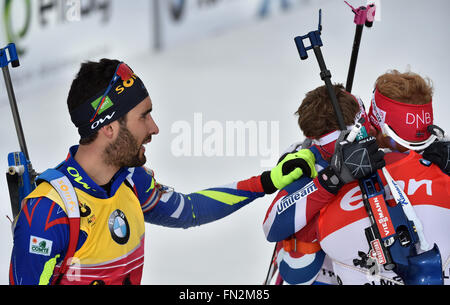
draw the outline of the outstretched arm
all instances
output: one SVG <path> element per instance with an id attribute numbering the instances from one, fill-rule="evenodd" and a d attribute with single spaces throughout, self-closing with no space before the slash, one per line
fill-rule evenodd
<path id="1" fill-rule="evenodd" d="M 294 181 L 304 174 L 309 175 L 315 171 L 304 159 L 299 151 L 288 155 L 275 167 L 271 171 L 267 171 L 260 175 L 226 185 L 207 189 L 188 194 L 179 193 L 168 187 L 157 183 L 152 172 L 143 168 L 136 168 L 132 178 L 134 183 L 134 189 L 141 202 L 145 220 L 150 223 L 173 227 L 179 227 L 186 228 L 200 225 L 220 219 L 236 211 L 256 199 L 266 194 L 270 194 Z M 309 151 L 308 156 L 313 157 Z M 314 160 L 310 163 L 314 165 Z"/>

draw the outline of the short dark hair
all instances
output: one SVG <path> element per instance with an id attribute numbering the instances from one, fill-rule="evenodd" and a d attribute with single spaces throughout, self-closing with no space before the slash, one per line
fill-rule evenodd
<path id="1" fill-rule="evenodd" d="M 326 86 L 321 86 L 307 93 L 301 104 L 295 114 L 298 114 L 298 124 L 304 135 L 310 138 L 318 138 L 334 130 L 340 129 Z M 333 86 L 339 104 L 343 113 L 344 121 L 347 126 L 354 124 L 355 117 L 359 110 L 359 105 L 352 95 L 346 92 L 342 84 L 337 84 Z"/>
<path id="2" fill-rule="evenodd" d="M 88 61 L 81 64 L 80 69 L 72 83 L 68 95 L 67 102 L 68 110 L 70 112 L 103 90 L 106 90 L 112 78 L 116 68 L 120 61 L 113 59 L 102 58 L 99 62 Z M 87 137 L 80 139 L 79 143 L 82 145 L 90 144 L 97 138 L 98 132 L 95 133 Z M 118 120 L 121 124 L 126 120 L 126 116 L 124 116 Z"/>

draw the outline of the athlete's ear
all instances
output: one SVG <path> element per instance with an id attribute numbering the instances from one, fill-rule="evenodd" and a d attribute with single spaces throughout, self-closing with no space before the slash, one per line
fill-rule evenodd
<path id="1" fill-rule="evenodd" d="M 113 122 L 102 127 L 99 131 L 99 133 L 103 134 L 107 139 L 114 140 L 119 132 L 120 127 L 118 122 L 116 121 Z"/>

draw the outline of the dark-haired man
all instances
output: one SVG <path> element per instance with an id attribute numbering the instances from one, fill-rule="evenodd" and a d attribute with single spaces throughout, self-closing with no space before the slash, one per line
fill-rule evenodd
<path id="1" fill-rule="evenodd" d="M 224 186 L 208 189 L 185 195 L 158 183 L 153 172 L 143 166 L 146 161 L 144 145 L 149 143 L 159 130 L 151 115 L 153 104 L 142 81 L 125 63 L 114 60 L 102 59 L 101 61 L 84 63 L 73 82 L 68 97 L 68 106 L 71 118 L 80 135 L 80 144 L 70 148 L 67 158 L 55 168 L 45 171 L 38 179 L 39 186 L 23 201 L 21 211 L 14 223 L 14 246 L 12 252 L 9 279 L 11 284 L 140 284 L 144 259 L 144 221 L 169 227 L 187 228 L 211 222 L 229 215 L 257 198 L 282 188 L 304 174 L 310 176 L 314 170 L 314 156 L 308 151 L 298 152 L 286 156 L 275 168 L 260 175 Z"/>

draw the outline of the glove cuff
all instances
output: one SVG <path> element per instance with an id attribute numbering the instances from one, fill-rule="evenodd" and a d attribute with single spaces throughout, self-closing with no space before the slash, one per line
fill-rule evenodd
<path id="1" fill-rule="evenodd" d="M 261 184 L 263 188 L 265 194 L 271 194 L 278 190 L 277 189 L 273 183 L 271 178 L 270 175 L 271 172 L 270 171 L 266 171 L 262 173 L 260 177 L 261 177 Z"/>

